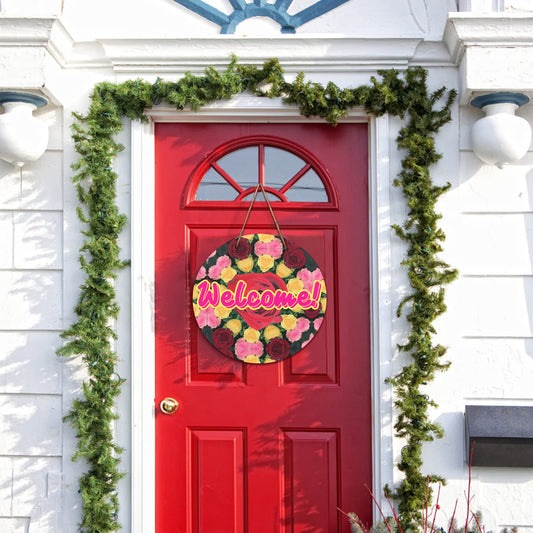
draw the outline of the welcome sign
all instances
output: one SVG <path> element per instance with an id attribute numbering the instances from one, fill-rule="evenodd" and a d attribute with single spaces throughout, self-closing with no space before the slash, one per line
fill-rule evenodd
<path id="1" fill-rule="evenodd" d="M 251 234 L 230 241 L 215 250 L 198 270 L 193 290 L 193 308 L 198 325 L 209 342 L 226 356 L 249 363 L 263 364 L 279 361 L 295 354 L 309 343 L 321 327 L 326 308 L 327 296 L 323 275 L 316 263 L 304 249 L 270 234 Z"/>

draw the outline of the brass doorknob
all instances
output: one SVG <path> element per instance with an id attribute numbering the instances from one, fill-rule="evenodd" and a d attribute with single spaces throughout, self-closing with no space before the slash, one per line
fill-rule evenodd
<path id="1" fill-rule="evenodd" d="M 162 400 L 160 404 L 161 411 L 165 414 L 170 415 L 174 413 L 178 410 L 179 404 L 174 398 L 167 397 Z"/>

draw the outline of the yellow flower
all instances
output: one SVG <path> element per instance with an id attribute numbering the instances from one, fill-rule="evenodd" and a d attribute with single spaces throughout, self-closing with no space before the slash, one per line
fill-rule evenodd
<path id="1" fill-rule="evenodd" d="M 229 267 L 222 269 L 221 275 L 221 279 L 226 283 L 227 283 L 233 279 L 237 273 L 233 268 Z"/>
<path id="2" fill-rule="evenodd" d="M 326 306 L 327 302 L 326 298 L 322 298 L 321 300 L 321 304 L 322 312 L 325 312 L 326 310 Z"/>
<path id="3" fill-rule="evenodd" d="M 271 357 L 267 355 L 264 360 L 263 362 L 266 363 L 271 363 L 276 362 L 275 360 L 270 358 Z"/>
<path id="4" fill-rule="evenodd" d="M 293 312 L 298 313 L 299 313 L 303 312 L 303 308 L 298 304 L 292 308 Z"/>
<path id="5" fill-rule="evenodd" d="M 253 266 L 253 260 L 250 256 L 245 259 L 237 261 L 237 266 L 241 271 L 245 272 L 249 272 L 252 270 Z"/>
<path id="6" fill-rule="evenodd" d="M 266 340 L 270 340 L 276 337 L 282 336 L 280 331 L 276 326 L 272 325 L 265 327 L 264 334 L 264 336 Z"/>
<path id="7" fill-rule="evenodd" d="M 274 260 L 271 255 L 265 254 L 258 257 L 257 263 L 263 273 L 271 269 L 274 265 Z"/>
<path id="8" fill-rule="evenodd" d="M 258 234 L 258 237 L 261 242 L 263 242 L 267 243 L 273 240 L 275 236 L 271 234 Z"/>
<path id="9" fill-rule="evenodd" d="M 291 330 L 295 328 L 297 323 L 297 319 L 294 315 L 290 314 L 286 314 L 288 315 L 281 315 L 282 318 L 281 325 L 285 330 Z"/>
<path id="10" fill-rule="evenodd" d="M 260 362 L 259 357 L 258 357 L 254 355 L 249 355 L 244 358 L 244 362 L 251 363 L 259 364 Z"/>
<path id="11" fill-rule="evenodd" d="M 193 303 L 193 308 L 195 317 L 198 317 L 200 312 L 199 306 L 195 303 Z"/>
<path id="12" fill-rule="evenodd" d="M 288 290 L 292 292 L 299 292 L 303 290 L 304 286 L 303 282 L 299 279 L 295 278 L 291 278 L 287 284 L 287 286 Z"/>
<path id="13" fill-rule="evenodd" d="M 322 281 L 322 285 L 321 292 L 325 293 L 327 292 L 326 289 L 325 281 Z"/>
<path id="14" fill-rule="evenodd" d="M 252 328 L 248 328 L 244 331 L 243 335 L 244 339 L 248 342 L 250 342 L 250 343 L 259 341 L 260 335 L 259 331 L 256 330 Z"/>
<path id="15" fill-rule="evenodd" d="M 249 235 L 245 235 L 242 237 L 250 241 L 253 240 L 254 236 L 254 234 L 247 234 Z"/>
<path id="16" fill-rule="evenodd" d="M 230 314 L 231 310 L 221 305 L 217 306 L 214 311 L 217 317 L 223 319 L 227 318 Z"/>
<path id="17" fill-rule="evenodd" d="M 236 319 L 231 319 L 233 320 L 229 320 L 226 324 L 226 327 L 229 329 L 236 335 L 240 332 L 242 326 L 240 320 Z"/>
<path id="18" fill-rule="evenodd" d="M 277 266 L 276 270 L 276 274 L 282 278 L 288 277 L 292 272 L 292 269 L 290 269 L 286 266 L 284 262 L 282 262 Z"/>
<path id="19" fill-rule="evenodd" d="M 198 288 L 198 284 L 195 284 L 193 288 L 193 299 L 197 300 L 200 294 L 200 292 Z"/>

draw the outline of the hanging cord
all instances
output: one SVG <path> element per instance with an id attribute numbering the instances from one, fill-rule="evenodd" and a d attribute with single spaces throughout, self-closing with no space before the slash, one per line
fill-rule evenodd
<path id="1" fill-rule="evenodd" d="M 261 189 L 262 192 L 272 217 L 281 240 L 284 248 L 286 247 L 285 241 L 274 213 L 269 201 L 264 187 L 262 183 L 258 183 L 254 193 L 247 213 L 242 227 L 239 236 L 236 243 L 237 248 L 241 239 L 247 222 L 250 214 L 259 189 Z"/>

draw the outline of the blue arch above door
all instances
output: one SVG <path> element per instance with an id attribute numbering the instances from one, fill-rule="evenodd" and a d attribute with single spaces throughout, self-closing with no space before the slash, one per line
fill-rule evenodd
<path id="1" fill-rule="evenodd" d="M 279 23 L 281 27 L 281 33 L 296 33 L 296 28 L 328 12 L 350 0 L 320 0 L 297 13 L 292 15 L 287 12 L 293 0 L 277 0 L 273 3 L 269 3 L 265 0 L 256 0 L 252 3 L 248 3 L 243 0 L 229 0 L 234 12 L 226 14 L 202 0 L 173 0 L 176 2 L 221 27 L 220 34 L 233 34 L 238 24 L 246 19 L 258 16 L 268 17 Z"/>

